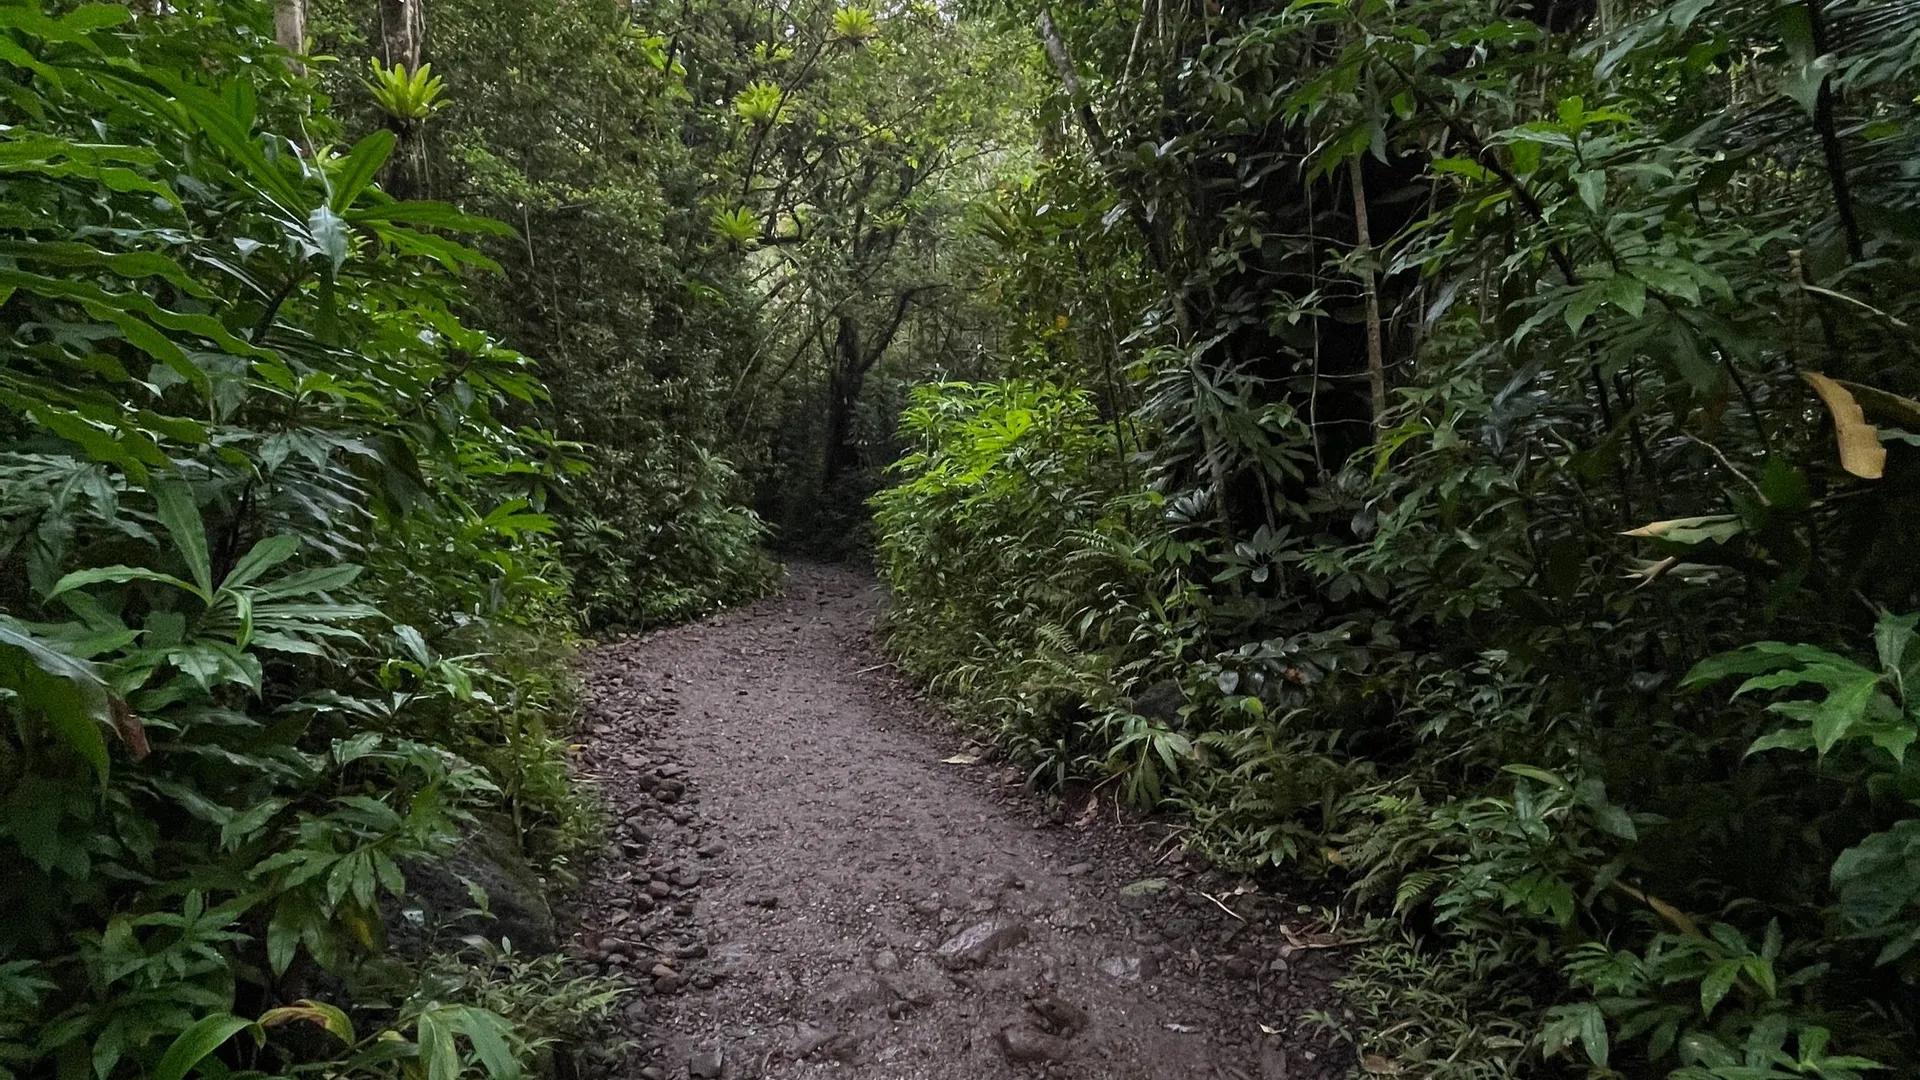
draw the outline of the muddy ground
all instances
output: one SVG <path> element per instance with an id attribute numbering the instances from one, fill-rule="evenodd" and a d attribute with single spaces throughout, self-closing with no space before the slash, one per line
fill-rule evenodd
<path id="1" fill-rule="evenodd" d="M 1064 807 L 1023 791 L 1018 772 L 973 760 L 964 739 L 877 656 L 870 635 L 881 597 L 872 581 L 846 569 L 796 566 L 782 595 L 703 623 L 604 645 L 587 656 L 588 726 L 579 771 L 602 791 L 614 817 L 613 844 L 583 890 L 575 949 L 636 986 L 621 1015 L 632 1044 L 606 1066 L 608 1076 L 658 1078 L 849 1077 L 858 1080 L 974 1080 L 1042 1075 L 1123 1080 L 1307 1080 L 1336 1073 L 1334 1055 L 1308 1037 L 1301 1014 L 1327 1005 L 1337 959 L 1307 910 L 1188 863 L 1171 825 L 1131 821 L 1097 798 Z"/>

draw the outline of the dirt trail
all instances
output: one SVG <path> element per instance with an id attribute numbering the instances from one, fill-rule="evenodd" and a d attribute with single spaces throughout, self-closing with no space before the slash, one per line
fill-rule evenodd
<path id="1" fill-rule="evenodd" d="M 701 624 L 607 645 L 586 660 L 589 732 L 580 770 L 601 787 L 616 817 L 615 844 L 586 887 L 578 948 L 642 988 L 624 1009 L 636 1046 L 610 1073 L 621 1077 L 835 1077 L 963 1080 L 1043 1074 L 1086 1078 L 1300 1080 L 1321 1075 L 1327 1059 L 1291 1031 L 1301 1011 L 1326 997 L 1326 954 L 1282 930 L 1282 915 L 1304 916 L 1148 849 L 1156 833 L 1046 811 L 992 766 L 948 763 L 963 747 L 873 654 L 868 634 L 880 599 L 870 580 L 843 569 L 796 566 L 784 595 Z"/>

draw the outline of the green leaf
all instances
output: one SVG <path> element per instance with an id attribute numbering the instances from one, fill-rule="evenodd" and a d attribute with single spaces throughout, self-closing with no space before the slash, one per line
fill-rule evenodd
<path id="1" fill-rule="evenodd" d="M 372 182 L 379 170 L 390 157 L 398 141 L 393 132 L 382 128 L 362 138 L 349 152 L 334 163 L 333 189 L 330 205 L 335 212 L 343 212 L 354 203 Z"/>
<path id="2" fill-rule="evenodd" d="M 466 214 L 445 203 L 425 201 L 386 202 L 342 212 L 346 220 L 356 224 L 380 222 L 419 227 L 441 228 L 449 231 L 509 236 L 517 235 L 513 227 L 495 219 Z"/>
<path id="3" fill-rule="evenodd" d="M 1646 289 L 1644 283 L 1629 273 L 1616 273 L 1608 280 L 1606 291 L 1608 302 L 1631 317 L 1638 319 L 1644 313 L 1646 301 Z"/>
<path id="4" fill-rule="evenodd" d="M 270 968 L 276 976 L 283 975 L 289 968 L 296 954 L 301 937 L 304 920 L 298 903 L 292 895 L 282 898 L 276 906 L 274 913 L 268 924 L 266 944 Z"/>
<path id="5" fill-rule="evenodd" d="M 23 623 L 0 614 L 0 685 L 16 692 L 20 705 L 44 718 L 56 737 L 92 766 L 104 784 L 110 765 L 104 732 L 115 726 L 108 686 L 91 665 L 66 654 L 35 637 Z"/>
<path id="6" fill-rule="evenodd" d="M 1876 624 L 1874 634 L 1877 656 L 1883 671 L 1897 676 L 1903 671 L 1907 652 L 1915 636 L 1916 625 L 1920 625 L 1920 613 L 1903 616 L 1883 615 Z"/>
<path id="7" fill-rule="evenodd" d="M 1581 200 L 1590 211 L 1597 214 L 1602 210 L 1606 191 L 1606 176 L 1603 170 L 1592 170 L 1574 174 L 1573 179 Z"/>
<path id="8" fill-rule="evenodd" d="M 362 567 L 354 565 L 337 565 L 298 572 L 265 584 L 253 590 L 258 601 L 270 601 L 339 590 L 353 583 L 363 571 Z"/>
<path id="9" fill-rule="evenodd" d="M 232 1015 L 215 1015 L 203 1018 L 181 1033 L 169 1047 L 151 1074 L 152 1080 L 183 1080 L 201 1062 L 236 1034 L 253 1026 L 251 1022 Z"/>
<path id="10" fill-rule="evenodd" d="M 322 206 L 312 210 L 308 220 L 308 231 L 316 248 L 329 260 L 331 269 L 336 275 L 346 260 L 349 248 L 347 223 L 342 217 L 329 207 Z"/>
<path id="11" fill-rule="evenodd" d="M 205 530 L 191 486 L 184 480 L 172 477 L 154 479 L 147 487 L 156 502 L 159 516 L 204 598 L 211 597 L 214 590 L 210 557 Z"/>
<path id="12" fill-rule="evenodd" d="M 298 537 L 290 535 L 280 535 L 260 540 L 238 561 L 221 586 L 223 590 L 237 589 L 250 583 L 264 573 L 292 558 L 300 550 L 301 542 Z"/>
<path id="13" fill-rule="evenodd" d="M 437 1011 L 426 1011 L 419 1016 L 416 1026 L 416 1041 L 421 1062 L 428 1080 L 459 1080 L 463 1065 L 454 1040 L 454 1033 Z"/>
<path id="14" fill-rule="evenodd" d="M 1608 1065 L 1610 1048 L 1604 1015 L 1596 1005 L 1585 1011 L 1581 1019 L 1579 1035 L 1583 1048 L 1594 1065 L 1604 1068 Z"/>
<path id="15" fill-rule="evenodd" d="M 1432 160 L 1430 166 L 1434 171 L 1444 174 L 1459 175 L 1481 183 L 1493 182 L 1495 175 L 1491 170 L 1470 158 L 1454 157 L 1443 157 Z"/>
<path id="16" fill-rule="evenodd" d="M 448 1012 L 448 1020 L 453 1028 L 468 1039 L 483 1067 L 493 1080 L 516 1080 L 521 1074 L 520 1065 L 504 1036 L 512 1028 L 505 1019 L 489 1011 L 470 1007 L 461 1007 Z"/>
<path id="17" fill-rule="evenodd" d="M 1880 685 L 1879 677 L 1871 673 L 1863 673 L 1831 694 L 1814 709 L 1812 719 L 1812 731 L 1817 751 L 1824 755 L 1859 722 L 1866 716 L 1868 707 Z"/>
<path id="18" fill-rule="evenodd" d="M 1713 965 L 1701 983 L 1699 997 L 1702 1016 L 1710 1017 L 1733 987 L 1740 972 L 1738 961 L 1720 961 Z"/>
<path id="19" fill-rule="evenodd" d="M 169 574 L 145 568 L 117 565 L 82 569 L 63 576 L 48 594 L 47 599 L 54 599 L 73 590 L 90 585 L 105 583 L 117 584 L 135 581 L 142 581 L 167 584 L 200 596 L 200 591 L 191 583 Z"/>
<path id="20" fill-rule="evenodd" d="M 1514 775 L 1534 780 L 1556 790 L 1571 791 L 1573 787 L 1567 780 L 1552 772 L 1533 766 L 1521 764 L 1510 764 L 1502 767 L 1502 771 Z"/>
<path id="21" fill-rule="evenodd" d="M 1607 288 L 1605 284 L 1596 283 L 1581 287 L 1568 302 L 1563 313 L 1566 324 L 1571 332 L 1578 333 L 1584 324 L 1599 308 L 1607 297 Z"/>

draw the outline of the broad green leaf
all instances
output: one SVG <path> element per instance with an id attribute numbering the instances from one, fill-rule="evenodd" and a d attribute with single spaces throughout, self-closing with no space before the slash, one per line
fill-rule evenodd
<path id="1" fill-rule="evenodd" d="M 492 1080 L 517 1080 L 521 1075 L 520 1064 L 505 1038 L 511 1028 L 507 1021 L 497 1014 L 473 1007 L 461 1007 L 449 1011 L 448 1019 L 453 1028 L 468 1039 L 483 1067 Z"/>
<path id="2" fill-rule="evenodd" d="M 211 561 L 205 529 L 191 485 L 179 477 L 158 477 L 149 483 L 148 489 L 157 504 L 158 515 L 203 597 L 210 598 L 214 590 Z"/>
<path id="3" fill-rule="evenodd" d="M 1644 313 L 1646 301 L 1646 290 L 1644 284 L 1628 272 L 1614 274 L 1608 281 L 1606 291 L 1608 302 L 1629 316 L 1637 319 Z"/>
<path id="4" fill-rule="evenodd" d="M 364 572 L 361 566 L 344 564 L 301 571 L 266 583 L 253 590 L 257 600 L 271 601 L 340 590 L 353 583 Z"/>
<path id="5" fill-rule="evenodd" d="M 169 574 L 145 568 L 115 565 L 74 571 L 62 577 L 55 585 L 46 598 L 55 599 L 75 589 L 101 583 L 120 584 L 136 581 L 167 584 L 187 592 L 207 598 L 194 584 Z"/>
<path id="6" fill-rule="evenodd" d="M 43 717 L 57 738 L 92 766 L 104 783 L 110 765 L 104 732 L 116 726 L 108 687 L 92 665 L 68 655 L 35 636 L 27 626 L 8 616 L 0 615 L 0 685 L 14 691 L 21 706 Z"/>
<path id="7" fill-rule="evenodd" d="M 1916 626 L 1920 624 L 1920 613 L 1903 616 L 1883 615 L 1876 624 L 1874 633 L 1877 657 L 1884 672 L 1898 676 L 1906 666 L 1906 655 L 1915 635 Z"/>
<path id="8" fill-rule="evenodd" d="M 331 271 L 337 274 L 346 261 L 349 247 L 347 222 L 329 207 L 322 206 L 312 210 L 308 220 L 308 231 L 316 247 L 329 260 Z"/>
<path id="9" fill-rule="evenodd" d="M 508 236 L 517 235 L 512 226 L 495 219 L 466 214 L 445 203 L 421 201 L 403 201 L 377 204 L 354 208 L 344 212 L 345 219 L 355 225 L 378 222 L 417 227 L 439 228 L 454 232 L 476 233 Z"/>
<path id="10" fill-rule="evenodd" d="M 352 205 L 367 188 L 391 155 L 397 142 L 396 136 L 390 131 L 382 129 L 365 136 L 344 156 L 334 162 L 333 190 L 330 205 L 336 213 L 343 212 Z"/>
<path id="11" fill-rule="evenodd" d="M 419 1016 L 416 1026 L 416 1040 L 421 1064 L 425 1072 L 426 1080 L 458 1080 L 463 1070 L 463 1063 L 457 1049 L 452 1030 L 437 1010 L 428 1010 Z"/>
<path id="12" fill-rule="evenodd" d="M 1573 179 L 1580 198 L 1589 211 L 1598 214 L 1603 208 L 1606 191 L 1606 173 L 1601 170 L 1591 170 L 1574 174 Z"/>
<path id="13" fill-rule="evenodd" d="M 280 535 L 260 540 L 238 561 L 221 586 L 223 590 L 237 589 L 249 584 L 266 572 L 294 557 L 302 545 L 298 537 L 287 535 Z"/>
<path id="14" fill-rule="evenodd" d="M 203 1018 L 181 1033 L 168 1048 L 151 1074 L 152 1080 L 183 1080 L 204 1060 L 235 1035 L 255 1026 L 250 1022 L 231 1015 L 215 1015 Z"/>

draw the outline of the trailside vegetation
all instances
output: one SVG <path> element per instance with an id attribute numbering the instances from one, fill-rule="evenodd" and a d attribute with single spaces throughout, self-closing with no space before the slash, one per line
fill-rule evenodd
<path id="1" fill-rule="evenodd" d="M 187 1075 L 516 1076 L 612 1005 L 615 989 L 499 943 L 460 941 L 489 898 L 425 908 L 409 883 L 480 831 L 499 836 L 556 883 L 593 837 L 591 807 L 568 787 L 560 735 L 572 702 L 568 576 L 548 513 L 555 489 L 584 465 L 579 450 L 528 420 L 546 398 L 530 361 L 459 316 L 466 277 L 495 267 L 470 241 L 508 230 L 443 203 L 393 198 L 377 181 L 400 140 L 388 129 L 349 138 L 272 35 L 271 10 L 247 3 L 176 3 L 166 9 L 0 2 L 0 405 L 4 405 L 0 674 L 6 718 L 0 760 L 0 1075 L 179 1079 Z"/>
<path id="2" fill-rule="evenodd" d="M 889 633 L 902 662 L 1045 781 L 1092 780 L 1141 807 L 1186 815 L 1194 844 L 1221 864 L 1282 879 L 1323 878 L 1375 919 L 1326 1028 L 1354 1043 L 1357 1072 L 1377 1076 L 1851 1080 L 1920 1070 L 1914 991 L 1920 940 L 1913 679 L 1920 666 L 1913 532 L 1920 379 L 1915 363 L 1917 5 L 1849 0 L 1511 3 L 1504 0 L 1147 0 L 1099 5 L 981 3 L 978 11 L 1033 40 L 1031 63 L 1055 82 L 1039 121 L 1043 154 L 978 207 L 971 228 L 992 247 L 972 286 L 1004 306 L 994 362 L 914 392 L 892 487 L 874 498 L 879 561 L 896 598 Z"/>

